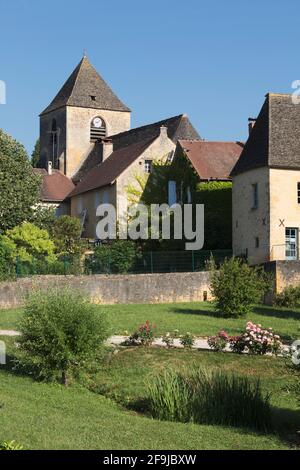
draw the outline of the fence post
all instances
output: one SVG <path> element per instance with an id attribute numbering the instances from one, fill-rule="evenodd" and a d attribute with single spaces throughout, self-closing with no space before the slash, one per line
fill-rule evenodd
<path id="1" fill-rule="evenodd" d="M 19 256 L 17 256 L 16 259 L 16 277 L 19 278 L 20 276 L 20 271 L 19 260 Z"/>
<path id="2" fill-rule="evenodd" d="M 153 253 L 151 250 L 150 255 L 151 270 L 151 274 L 153 274 Z"/>

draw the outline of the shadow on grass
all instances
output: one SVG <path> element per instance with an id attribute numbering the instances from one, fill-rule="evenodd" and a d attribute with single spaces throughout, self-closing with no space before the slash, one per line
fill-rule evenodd
<path id="1" fill-rule="evenodd" d="M 217 311 L 211 310 L 207 310 L 183 308 L 173 308 L 170 310 L 172 313 L 185 314 L 195 315 L 202 316 L 207 316 L 217 318 L 223 318 Z"/>
<path id="2" fill-rule="evenodd" d="M 289 309 L 280 309 L 277 307 L 266 306 L 260 305 L 262 306 L 257 306 L 253 308 L 253 311 L 257 314 L 268 317 L 274 317 L 284 319 L 292 319 L 299 320 L 300 322 L 300 312 L 295 310 Z"/>
<path id="3" fill-rule="evenodd" d="M 6 357 L 6 364 L 2 365 L 1 366 L 1 370 L 9 374 L 17 376 L 30 378 L 36 381 L 43 381 L 43 380 L 40 376 L 38 369 L 32 365 L 24 365 L 19 363 L 16 356 L 12 354 L 7 354 Z"/>
<path id="4" fill-rule="evenodd" d="M 300 410 L 295 410 L 273 407 L 272 410 L 272 422 L 274 431 L 278 436 L 282 442 L 287 444 L 291 446 L 300 446 Z"/>

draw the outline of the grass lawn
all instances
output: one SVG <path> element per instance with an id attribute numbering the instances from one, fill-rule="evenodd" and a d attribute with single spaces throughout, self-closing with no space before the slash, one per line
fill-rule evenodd
<path id="1" fill-rule="evenodd" d="M 21 443 L 28 449 L 284 449 L 292 446 L 296 437 L 296 430 L 300 428 L 300 417 L 296 407 L 296 397 L 285 388 L 293 379 L 283 360 L 267 357 L 248 357 L 229 354 L 147 348 L 127 348 L 108 356 L 101 371 L 91 377 L 89 387 L 93 392 L 79 385 L 74 385 L 68 388 L 55 384 L 38 383 L 27 377 L 15 374 L 8 366 L 0 369 L 0 415 L 1 419 L 0 440 L 15 440 Z M 263 377 L 263 385 L 266 390 L 273 391 L 272 400 L 275 431 L 271 434 L 265 435 L 244 429 L 236 429 L 227 427 L 161 422 L 122 407 L 118 402 L 140 400 L 145 394 L 145 381 L 154 371 L 174 365 L 188 367 L 193 364 L 224 368 L 229 371 L 237 371 L 250 375 Z"/>
<path id="2" fill-rule="evenodd" d="M 260 305 L 255 307 L 252 314 L 248 318 L 234 319 L 226 319 L 216 316 L 214 312 L 212 303 L 207 303 L 195 302 L 191 303 L 156 304 L 148 305 L 118 305 L 100 306 L 96 308 L 107 310 L 111 327 L 111 334 L 124 334 L 124 331 L 132 332 L 142 323 L 148 319 L 157 324 L 157 333 L 159 334 L 178 329 L 184 333 L 188 331 L 199 336 L 206 336 L 213 335 L 221 329 L 225 329 L 230 334 L 237 334 L 243 331 L 247 320 L 259 323 L 266 327 L 272 327 L 276 333 L 280 334 L 285 341 L 300 338 L 300 309 L 291 310 Z M 0 329 L 17 328 L 17 324 L 22 312 L 21 308 L 12 310 L 0 310 Z"/>

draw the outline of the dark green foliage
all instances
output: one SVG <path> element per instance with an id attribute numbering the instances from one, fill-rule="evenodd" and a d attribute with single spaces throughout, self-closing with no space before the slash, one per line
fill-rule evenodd
<path id="1" fill-rule="evenodd" d="M 263 394 L 259 381 L 235 375 L 229 375 L 221 371 L 192 370 L 191 372 L 178 372 L 170 369 L 156 376 L 148 386 L 148 396 L 152 417 L 163 420 L 187 422 L 191 421 L 201 424 L 213 424 L 252 428 L 262 431 L 266 431 L 270 428 L 271 414 L 269 395 Z"/>
<path id="2" fill-rule="evenodd" d="M 300 286 L 292 287 L 294 286 L 288 286 L 280 293 L 276 295 L 275 302 L 274 302 L 277 306 L 293 308 L 300 304 Z"/>
<path id="3" fill-rule="evenodd" d="M 34 174 L 24 147 L 22 145 L 6 134 L 0 129 L 0 227 L 0 232 L 12 228 L 26 220 L 30 219 L 33 213 L 33 207 L 39 200 L 39 194 L 41 182 L 40 176 Z"/>
<path id="4" fill-rule="evenodd" d="M 40 205 L 38 205 L 35 209 L 30 220 L 33 224 L 41 229 L 43 229 L 47 230 L 50 235 L 53 235 L 53 232 L 54 224 L 56 220 L 56 211 L 54 208 L 50 207 L 44 207 Z"/>
<path id="5" fill-rule="evenodd" d="M 200 204 L 204 204 L 205 222 L 205 240 L 204 249 L 231 249 L 232 245 L 232 182 L 219 182 L 213 181 L 198 183 L 196 191 L 196 203 Z"/>
<path id="6" fill-rule="evenodd" d="M 37 292 L 31 295 L 27 301 L 24 314 L 19 326 L 21 334 L 19 341 L 18 357 L 20 365 L 33 367 L 41 377 L 56 377 L 60 373 L 62 384 L 67 385 L 70 373 L 81 367 L 90 364 L 95 358 L 103 342 L 108 337 L 106 320 L 102 312 L 78 293 L 67 289 L 61 290 L 56 289 L 48 292 Z"/>
<path id="7" fill-rule="evenodd" d="M 102 245 L 96 248 L 93 257 L 87 260 L 87 269 L 95 273 L 127 273 L 133 268 L 136 261 L 140 257 L 138 246 L 135 242 L 128 240 L 117 240 L 110 244 Z"/>
<path id="8" fill-rule="evenodd" d="M 37 139 L 35 146 L 31 155 L 31 163 L 32 167 L 36 168 L 40 159 L 40 139 Z"/>
<path id="9" fill-rule="evenodd" d="M 270 286 L 270 279 L 261 268 L 255 267 L 249 267 L 247 263 L 240 259 L 232 257 L 224 261 L 221 265 L 218 271 L 212 268 L 211 283 L 211 291 L 216 300 L 216 308 L 221 316 L 230 317 L 236 317 L 243 316 L 251 312 L 251 308 L 253 304 L 259 302 L 264 294 Z"/>
<path id="10" fill-rule="evenodd" d="M 14 252 L 14 248 L 11 242 L 4 237 L 0 235 L 0 280 L 7 280 L 15 277 Z"/>
<path id="11" fill-rule="evenodd" d="M 82 226 L 79 218 L 66 215 L 64 215 L 57 218 L 54 223 L 53 232 L 53 236 L 56 246 L 57 251 L 59 254 L 78 255 L 82 253 L 83 247 L 83 243 L 81 239 Z"/>

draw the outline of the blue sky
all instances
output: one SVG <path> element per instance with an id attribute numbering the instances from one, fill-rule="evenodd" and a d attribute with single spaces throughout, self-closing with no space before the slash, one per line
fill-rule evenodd
<path id="1" fill-rule="evenodd" d="M 300 48 L 299 5 L 296 0 L 209 0 L 150 0 L 59 0 L 0 0 L 0 80 L 5 80 L 7 87 L 7 105 L 0 105 L 0 127 L 22 142 L 30 153 L 39 132 L 38 114 L 51 100 L 80 60 L 85 48 L 92 63 L 117 94 L 132 110 L 132 127 L 138 126 L 177 114 L 186 112 L 202 137 L 208 140 L 244 140 L 247 135 L 247 117 L 257 115 L 267 91 L 291 92 L 291 82 L 300 78 Z"/>

